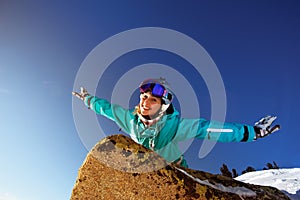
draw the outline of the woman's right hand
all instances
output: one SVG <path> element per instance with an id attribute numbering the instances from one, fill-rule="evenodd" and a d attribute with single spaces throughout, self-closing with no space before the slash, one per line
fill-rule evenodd
<path id="1" fill-rule="evenodd" d="M 73 91 L 72 94 L 73 95 L 80 99 L 84 101 L 86 96 L 89 96 L 90 95 L 85 88 L 81 87 L 80 89 L 80 93 L 76 92 Z"/>

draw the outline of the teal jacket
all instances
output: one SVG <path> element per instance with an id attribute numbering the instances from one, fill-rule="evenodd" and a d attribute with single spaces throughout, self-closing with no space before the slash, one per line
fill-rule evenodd
<path id="1" fill-rule="evenodd" d="M 116 104 L 112 104 L 106 100 L 92 96 L 87 96 L 85 99 L 85 105 L 89 107 L 96 113 L 104 116 L 114 121 L 124 132 L 129 134 L 134 141 L 148 148 L 153 150 L 163 157 L 169 162 L 176 162 L 180 160 L 182 166 L 187 166 L 178 145 L 179 142 L 194 138 L 214 140 L 220 142 L 245 142 L 254 141 L 255 133 L 254 127 L 242 124 L 232 123 L 223 123 L 215 121 L 209 121 L 202 118 L 196 119 L 179 118 L 179 113 L 174 109 L 174 113 L 165 115 L 157 122 L 150 126 L 146 126 L 139 118 L 137 114 L 133 114 L 133 110 L 126 109 Z"/>

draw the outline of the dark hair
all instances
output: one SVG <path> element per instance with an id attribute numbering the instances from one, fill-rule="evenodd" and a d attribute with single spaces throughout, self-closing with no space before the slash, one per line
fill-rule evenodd
<path id="1" fill-rule="evenodd" d="M 172 102 L 167 109 L 166 112 L 166 114 L 173 114 L 174 112 L 174 108 Z"/>

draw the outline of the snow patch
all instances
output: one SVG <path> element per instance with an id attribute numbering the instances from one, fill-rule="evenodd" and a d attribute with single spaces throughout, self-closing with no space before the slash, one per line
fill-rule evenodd
<path id="1" fill-rule="evenodd" d="M 292 199 L 300 199 L 300 168 L 291 168 L 289 169 L 274 169 L 258 171 L 250 172 L 247 173 L 237 177 L 235 179 L 243 182 L 258 185 L 269 186 L 274 187 L 284 192 Z"/>
<path id="2" fill-rule="evenodd" d="M 253 191 L 247 188 L 243 187 L 228 187 L 218 183 L 219 184 L 212 184 L 211 182 L 210 184 L 208 180 L 204 180 L 204 181 L 199 179 L 199 178 L 194 177 L 190 174 L 182 169 L 176 168 L 178 170 L 183 173 L 187 176 L 191 178 L 195 181 L 201 184 L 209 186 L 213 188 L 221 191 L 230 193 L 234 193 L 240 196 L 247 197 L 252 197 L 256 196 L 256 193 Z"/>

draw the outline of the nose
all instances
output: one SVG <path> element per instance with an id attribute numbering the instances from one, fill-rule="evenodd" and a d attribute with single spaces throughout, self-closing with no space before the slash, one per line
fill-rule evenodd
<path id="1" fill-rule="evenodd" d="M 147 106 L 151 105 L 151 101 L 150 103 L 149 99 L 145 99 L 143 103 L 146 107 Z"/>

